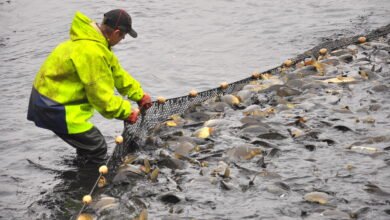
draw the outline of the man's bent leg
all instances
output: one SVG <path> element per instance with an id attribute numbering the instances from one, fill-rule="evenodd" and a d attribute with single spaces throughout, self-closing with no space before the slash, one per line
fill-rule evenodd
<path id="1" fill-rule="evenodd" d="M 99 130 L 95 127 L 94 127 L 88 131 L 82 133 L 76 134 L 60 134 L 56 133 L 57 137 L 58 136 L 71 146 L 77 149 L 78 156 L 85 157 L 89 162 L 98 163 L 104 163 L 107 155 L 107 145 L 103 136 Z"/>

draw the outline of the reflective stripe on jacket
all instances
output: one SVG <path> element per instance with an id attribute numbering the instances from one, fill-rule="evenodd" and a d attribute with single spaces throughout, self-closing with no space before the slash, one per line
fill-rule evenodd
<path id="1" fill-rule="evenodd" d="M 138 101 L 143 97 L 143 91 L 139 82 L 135 80 L 132 76 L 121 67 L 117 58 L 112 51 L 107 41 L 98 28 L 94 28 L 93 21 L 78 11 L 74 17 L 71 27 L 70 34 L 70 39 L 58 45 L 52 52 L 41 67 L 34 81 L 33 89 L 31 94 L 28 112 L 28 119 L 34 121 L 37 126 L 49 129 L 59 133 L 70 134 L 81 133 L 87 131 L 93 127 L 92 123 L 88 121 L 93 115 L 95 109 L 106 118 L 126 119 L 131 113 L 131 105 L 129 101 L 122 98 L 122 96 L 126 96 L 131 100 Z M 115 88 L 121 95 L 115 95 Z"/>

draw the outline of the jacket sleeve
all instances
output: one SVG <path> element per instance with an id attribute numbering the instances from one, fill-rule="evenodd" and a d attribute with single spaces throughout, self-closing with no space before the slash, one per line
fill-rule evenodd
<path id="1" fill-rule="evenodd" d="M 112 69 L 115 86 L 118 91 L 121 95 L 126 96 L 131 100 L 136 102 L 142 99 L 144 93 L 139 82 L 132 77 L 127 71 L 123 69 L 118 60 L 116 56 L 113 53 L 112 64 Z"/>
<path id="2" fill-rule="evenodd" d="M 131 105 L 129 101 L 124 99 L 120 96 L 115 95 L 114 80 L 112 74 L 111 66 L 107 56 L 97 53 L 82 53 L 72 57 L 73 62 L 75 66 L 80 79 L 84 85 L 86 95 L 89 102 L 103 117 L 108 118 L 126 119 L 131 114 Z M 84 51 L 88 51 L 86 47 Z"/>

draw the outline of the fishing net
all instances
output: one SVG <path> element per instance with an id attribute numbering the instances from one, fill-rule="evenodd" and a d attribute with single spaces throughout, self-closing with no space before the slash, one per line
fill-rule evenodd
<path id="1" fill-rule="evenodd" d="M 214 97 L 233 93 L 239 90 L 251 81 L 258 78 L 254 75 L 248 77 L 238 81 L 230 83 L 225 87 L 221 87 L 215 88 L 198 93 L 196 96 L 192 97 L 189 95 L 168 99 L 162 104 L 156 101 L 153 104 L 151 108 L 147 110 L 143 116 L 134 124 L 125 123 L 123 134 L 124 142 L 116 146 L 113 153 L 113 161 L 117 161 L 129 152 L 143 145 L 149 129 L 153 128 L 157 124 L 167 120 L 170 116 L 183 113 L 192 106 L 199 104 L 209 99 Z M 325 42 L 291 59 L 292 63 L 297 63 L 307 58 L 318 58 L 320 49 L 325 48 L 329 51 L 342 48 L 352 44 L 358 43 L 358 39 L 361 35 Z M 376 39 L 382 36 L 385 36 L 390 33 L 390 24 L 370 32 L 365 36 L 368 41 L 371 39 Z M 282 70 L 283 64 L 281 66 L 265 71 L 259 74 L 269 73 L 277 76 Z"/>

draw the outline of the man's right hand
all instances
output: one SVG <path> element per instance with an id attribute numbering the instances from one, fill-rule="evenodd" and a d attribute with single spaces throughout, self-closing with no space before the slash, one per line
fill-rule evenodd
<path id="1" fill-rule="evenodd" d="M 138 104 L 140 108 L 145 110 L 149 109 L 152 105 L 152 103 L 151 98 L 149 94 L 145 93 L 141 100 L 138 103 Z"/>
<path id="2" fill-rule="evenodd" d="M 133 109 L 131 113 L 126 120 L 128 122 L 131 124 L 137 123 L 135 122 L 137 121 L 140 110 L 137 108 L 135 109 Z"/>

